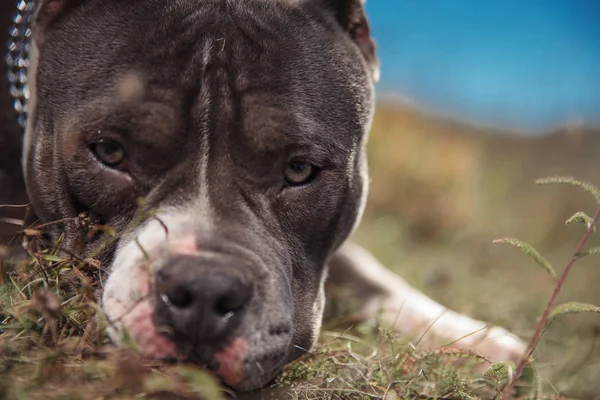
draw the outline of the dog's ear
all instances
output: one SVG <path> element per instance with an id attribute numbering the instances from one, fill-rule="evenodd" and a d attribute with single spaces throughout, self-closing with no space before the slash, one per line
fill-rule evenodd
<path id="1" fill-rule="evenodd" d="M 361 51 L 368 65 L 372 75 L 373 80 L 377 82 L 379 78 L 379 64 L 376 52 L 376 45 L 374 40 L 371 36 L 370 27 L 365 11 L 364 6 L 365 0 L 322 0 L 330 10 L 334 12 L 337 19 L 340 24 L 349 34 Z"/>
<path id="2" fill-rule="evenodd" d="M 83 2 L 83 0 L 37 0 L 33 14 L 32 28 L 33 27 L 35 37 L 38 42 L 43 40 L 45 32 L 49 29 L 51 25 L 64 15 L 68 10 Z"/>

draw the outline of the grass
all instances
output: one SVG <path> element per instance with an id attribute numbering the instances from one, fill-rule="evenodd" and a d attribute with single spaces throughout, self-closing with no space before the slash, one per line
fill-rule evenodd
<path id="1" fill-rule="evenodd" d="M 541 191 L 532 184 L 536 177 L 557 174 L 570 174 L 594 181 L 600 144 L 593 135 L 556 134 L 534 139 L 496 135 L 450 121 L 432 119 L 413 110 L 381 107 L 376 118 L 369 149 L 373 185 L 364 223 L 353 238 L 433 298 L 454 309 L 506 327 L 526 338 L 531 336 L 556 282 L 514 252 L 492 244 L 493 239 L 509 235 L 526 239 L 548 259 L 567 262 L 582 231 L 573 227 L 565 228 L 564 223 L 577 209 L 592 207 L 593 201 L 575 191 L 559 190 Z M 225 398 L 227 394 L 208 372 L 190 365 L 151 365 L 139 359 L 134 345 L 117 348 L 107 342 L 95 297 L 98 267 L 50 249 L 11 266 L 0 289 L 0 398 L 21 399 L 56 398 L 72 399 L 127 398 Z M 325 328 L 318 347 L 287 367 L 272 387 L 239 398 L 260 399 L 365 399 L 436 398 L 443 399 L 498 398 L 511 370 L 502 364 L 491 365 L 476 355 L 450 347 L 428 349 L 397 335 L 373 321 L 351 326 L 349 302 L 342 293 L 333 306 L 338 317 Z M 600 347 L 595 345 L 600 332 L 598 315 L 558 317 L 545 333 L 535 353 L 536 377 L 528 370 L 519 383 L 519 396 L 593 398 L 600 396 Z M 599 304 L 600 271 L 590 256 L 576 265 L 557 300 Z M 592 237 L 592 246 L 598 245 L 597 237 Z"/>
<path id="2" fill-rule="evenodd" d="M 94 290 L 98 283 L 88 265 L 72 258 L 60 258 L 55 248 L 38 253 L 23 266 L 22 272 L 10 274 L 11 282 L 2 287 L 2 321 L 0 337 L 0 394 L 11 399 L 65 398 L 82 399 L 155 397 L 162 398 L 224 398 L 227 393 L 207 371 L 195 366 L 148 364 L 138 357 L 134 344 L 119 349 L 109 343 L 103 329 L 102 318 L 93 318 L 101 314 L 95 301 Z M 450 347 L 424 350 L 371 321 L 343 331 L 324 331 L 319 347 L 287 367 L 273 386 L 255 394 L 248 394 L 245 398 L 281 398 L 324 399 L 422 398 L 457 399 L 491 398 L 499 393 L 507 378 L 507 369 L 501 365 L 490 367 L 486 360 L 477 355 Z M 340 313 L 334 323 L 338 326 L 345 317 Z"/>

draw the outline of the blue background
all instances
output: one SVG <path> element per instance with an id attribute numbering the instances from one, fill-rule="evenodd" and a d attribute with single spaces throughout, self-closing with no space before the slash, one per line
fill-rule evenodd
<path id="1" fill-rule="evenodd" d="M 377 43 L 382 66 L 381 81 L 378 88 L 380 95 L 403 95 L 429 109 L 448 113 L 478 123 L 533 130 L 547 129 L 557 124 L 583 120 L 600 124 L 600 0 L 367 0 L 367 11 Z"/>

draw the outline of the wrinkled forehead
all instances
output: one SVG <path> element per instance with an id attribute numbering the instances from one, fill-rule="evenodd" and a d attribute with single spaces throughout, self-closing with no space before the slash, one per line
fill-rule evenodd
<path id="1" fill-rule="evenodd" d="M 49 34 L 41 56 L 39 85 L 47 85 L 45 96 L 66 109 L 74 111 L 93 100 L 109 102 L 104 108 L 124 109 L 120 97 L 106 94 L 136 89 L 140 84 L 146 87 L 145 100 L 158 100 L 168 107 L 185 108 L 192 114 L 199 97 L 235 100 L 223 102 L 221 110 L 233 113 L 254 111 L 264 117 L 260 120 L 249 119 L 251 124 L 262 125 L 268 115 L 274 121 L 288 119 L 282 109 L 293 108 L 304 113 L 306 125 L 316 121 L 331 126 L 342 119 L 360 131 L 369 113 L 370 94 L 367 74 L 357 49 L 327 13 L 309 2 L 274 0 L 180 0 L 176 1 L 154 0 L 111 1 L 95 0 L 86 3 L 66 16 Z M 131 77 L 132 72 L 141 79 L 123 87 L 123 76 Z"/>

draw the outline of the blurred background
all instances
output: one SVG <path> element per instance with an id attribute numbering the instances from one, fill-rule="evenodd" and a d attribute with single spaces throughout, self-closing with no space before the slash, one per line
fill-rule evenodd
<path id="1" fill-rule="evenodd" d="M 584 231 L 582 226 L 565 226 L 565 221 L 578 210 L 594 214 L 596 205 L 592 197 L 574 188 L 535 186 L 535 179 L 555 175 L 573 176 L 600 185 L 599 162 L 600 140 L 600 1 L 596 0 L 368 0 L 367 7 L 382 64 L 382 78 L 378 88 L 379 101 L 369 146 L 372 181 L 369 205 L 362 225 L 354 239 L 369 248 L 386 264 L 435 299 L 452 308 L 507 327 L 528 340 L 554 286 L 552 279 L 519 251 L 505 245 L 492 245 L 493 238 L 516 237 L 534 245 L 561 273 Z M 600 399 L 600 313 L 560 317 L 548 330 L 536 356 L 546 391 L 578 398 Z M 600 257 L 578 261 L 559 300 L 600 304 Z M 600 238 L 594 237 L 591 245 L 600 245 Z"/>

